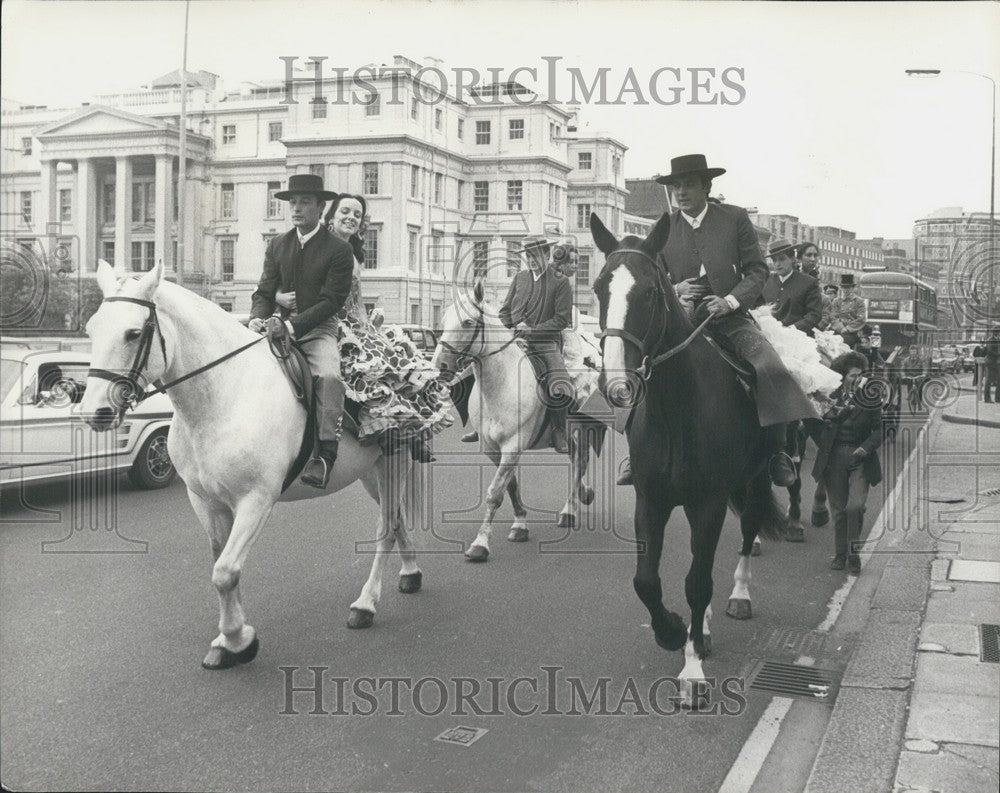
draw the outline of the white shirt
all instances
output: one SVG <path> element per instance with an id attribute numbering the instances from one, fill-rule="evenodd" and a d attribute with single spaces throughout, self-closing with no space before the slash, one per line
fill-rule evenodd
<path id="1" fill-rule="evenodd" d="M 693 217 L 682 211 L 680 214 L 686 220 L 693 230 L 697 230 L 702 223 L 707 213 L 708 207 L 708 202 L 697 216 Z M 739 308 L 739 301 L 731 294 L 724 297 L 731 309 L 735 311 Z M 705 267 L 702 263 L 699 273 L 699 277 L 704 277 L 706 273 Z"/>
<path id="2" fill-rule="evenodd" d="M 779 275 L 778 277 L 780 282 L 783 284 L 791 277 L 794 272 L 794 270 L 793 270 L 784 276 Z"/>
<path id="3" fill-rule="evenodd" d="M 305 244 L 319 231 L 321 225 L 319 222 L 314 229 L 310 232 L 304 235 L 301 232 L 297 227 L 296 229 L 297 233 L 299 242 L 301 247 L 304 248 Z"/>

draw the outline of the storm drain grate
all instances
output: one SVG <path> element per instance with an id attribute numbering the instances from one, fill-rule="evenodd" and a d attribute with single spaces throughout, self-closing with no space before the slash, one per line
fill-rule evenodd
<path id="1" fill-rule="evenodd" d="M 988 663 L 1000 663 L 1000 625 L 994 624 L 980 624 L 980 661 Z"/>
<path id="2" fill-rule="evenodd" d="M 837 692 L 837 684 L 831 672 L 813 667 L 769 661 L 760 663 L 749 688 L 789 696 L 821 701 L 826 704 L 832 704 Z"/>
<path id="3" fill-rule="evenodd" d="M 985 496 L 1000 496 L 1000 487 L 996 488 L 992 488 L 980 492 L 980 495 Z"/>

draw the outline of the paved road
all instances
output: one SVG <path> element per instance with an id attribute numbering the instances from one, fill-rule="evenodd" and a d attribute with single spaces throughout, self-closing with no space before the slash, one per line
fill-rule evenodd
<path id="1" fill-rule="evenodd" d="M 420 537 L 425 589 L 415 596 L 396 592 L 394 560 L 375 627 L 367 631 L 348 631 L 347 606 L 358 594 L 370 563 L 363 544 L 373 535 L 374 513 L 360 485 L 329 499 L 280 504 L 257 543 L 242 578 L 248 620 L 257 628 L 263 648 L 253 664 L 223 673 L 204 672 L 198 665 L 216 631 L 217 605 L 205 537 L 178 483 L 164 491 L 137 493 L 125 485 L 110 500 L 92 493 L 81 500 L 57 487 L 4 496 L 0 531 L 2 782 L 13 789 L 716 791 L 771 697 L 755 690 L 740 694 L 744 679 L 761 658 L 791 661 L 802 647 L 797 640 L 821 623 L 844 575 L 827 570 L 831 531 L 807 526 L 807 543 L 765 544 L 764 555 L 754 560 L 754 620 L 736 623 L 723 615 L 738 547 L 738 524 L 727 519 L 715 569 L 714 653 L 705 672 L 718 679 L 737 678 L 711 695 L 716 713 L 663 715 L 654 712 L 649 689 L 658 678 L 678 675 L 683 654 L 662 651 L 653 642 L 647 614 L 632 592 L 631 489 L 610 487 L 622 445 L 605 452 L 605 466 L 594 475 L 598 495 L 590 520 L 569 535 L 553 526 L 567 474 L 553 455 L 533 455 L 521 475 L 530 512 L 532 542 L 515 545 L 504 540 L 512 513 L 503 509 L 486 566 L 463 562 L 458 541 L 471 541 L 480 515 L 480 457 L 458 442 L 459 427 L 441 436 L 434 468 L 433 532 Z M 662 569 L 666 604 L 686 616 L 682 581 L 689 565 L 688 526 L 679 510 L 668 525 L 668 548 Z M 393 716 L 390 683 L 371 696 L 372 684 L 361 678 L 432 678 L 443 682 L 448 706 L 439 715 L 421 715 L 405 683 Z M 604 684 L 608 711 L 628 714 L 586 716 L 571 677 L 587 693 Z M 434 736 L 459 725 L 489 730 L 467 748 L 438 742 Z M 887 473 L 897 470 L 909 449 L 908 434 L 883 452 Z M 440 685 L 431 679 L 420 684 L 422 710 L 432 713 L 438 708 Z M 286 685 L 308 686 L 318 666 L 323 684 L 322 698 L 309 692 L 286 695 Z M 479 716 L 469 702 L 457 702 L 456 689 L 478 685 Z M 661 683 L 655 705 L 668 714 L 673 687 Z M 114 531 L 88 529 L 108 525 L 103 503 L 116 504 Z M 881 505 L 882 490 L 873 491 L 867 521 L 870 523 Z M 337 715 L 338 708 L 376 711 L 373 715 Z M 811 503 L 812 483 L 806 482 L 806 504 Z"/>

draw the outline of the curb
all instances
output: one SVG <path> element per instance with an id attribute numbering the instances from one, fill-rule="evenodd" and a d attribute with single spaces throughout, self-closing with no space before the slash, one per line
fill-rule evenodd
<path id="1" fill-rule="evenodd" d="M 892 790 L 901 751 L 916 662 L 919 627 L 929 596 L 933 547 L 919 547 L 923 532 L 910 530 L 911 509 L 903 517 L 903 532 L 898 531 L 902 498 L 913 486 L 907 482 L 911 464 L 924 450 L 943 415 L 936 411 L 920 431 L 920 435 L 867 537 L 872 538 L 879 529 L 882 533 L 851 590 L 830 635 L 857 634 L 857 642 L 847 662 L 836 701 L 804 789 L 805 793 L 840 793 L 848 789 L 860 793 L 881 793 Z"/>
<path id="2" fill-rule="evenodd" d="M 945 413 L 942 417 L 943 421 L 951 423 L 978 426 L 983 427 L 1000 429 L 1000 421 L 996 421 L 989 419 L 984 419 L 969 417 Z"/>

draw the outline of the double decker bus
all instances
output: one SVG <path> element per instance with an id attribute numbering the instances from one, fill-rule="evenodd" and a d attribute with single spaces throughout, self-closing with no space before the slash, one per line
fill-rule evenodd
<path id="1" fill-rule="evenodd" d="M 908 274 L 884 271 L 861 274 L 859 284 L 859 296 L 865 299 L 868 325 L 880 325 L 883 348 L 904 347 L 914 344 L 924 346 L 934 343 L 933 336 L 937 326 L 937 302 L 934 288 Z"/>

